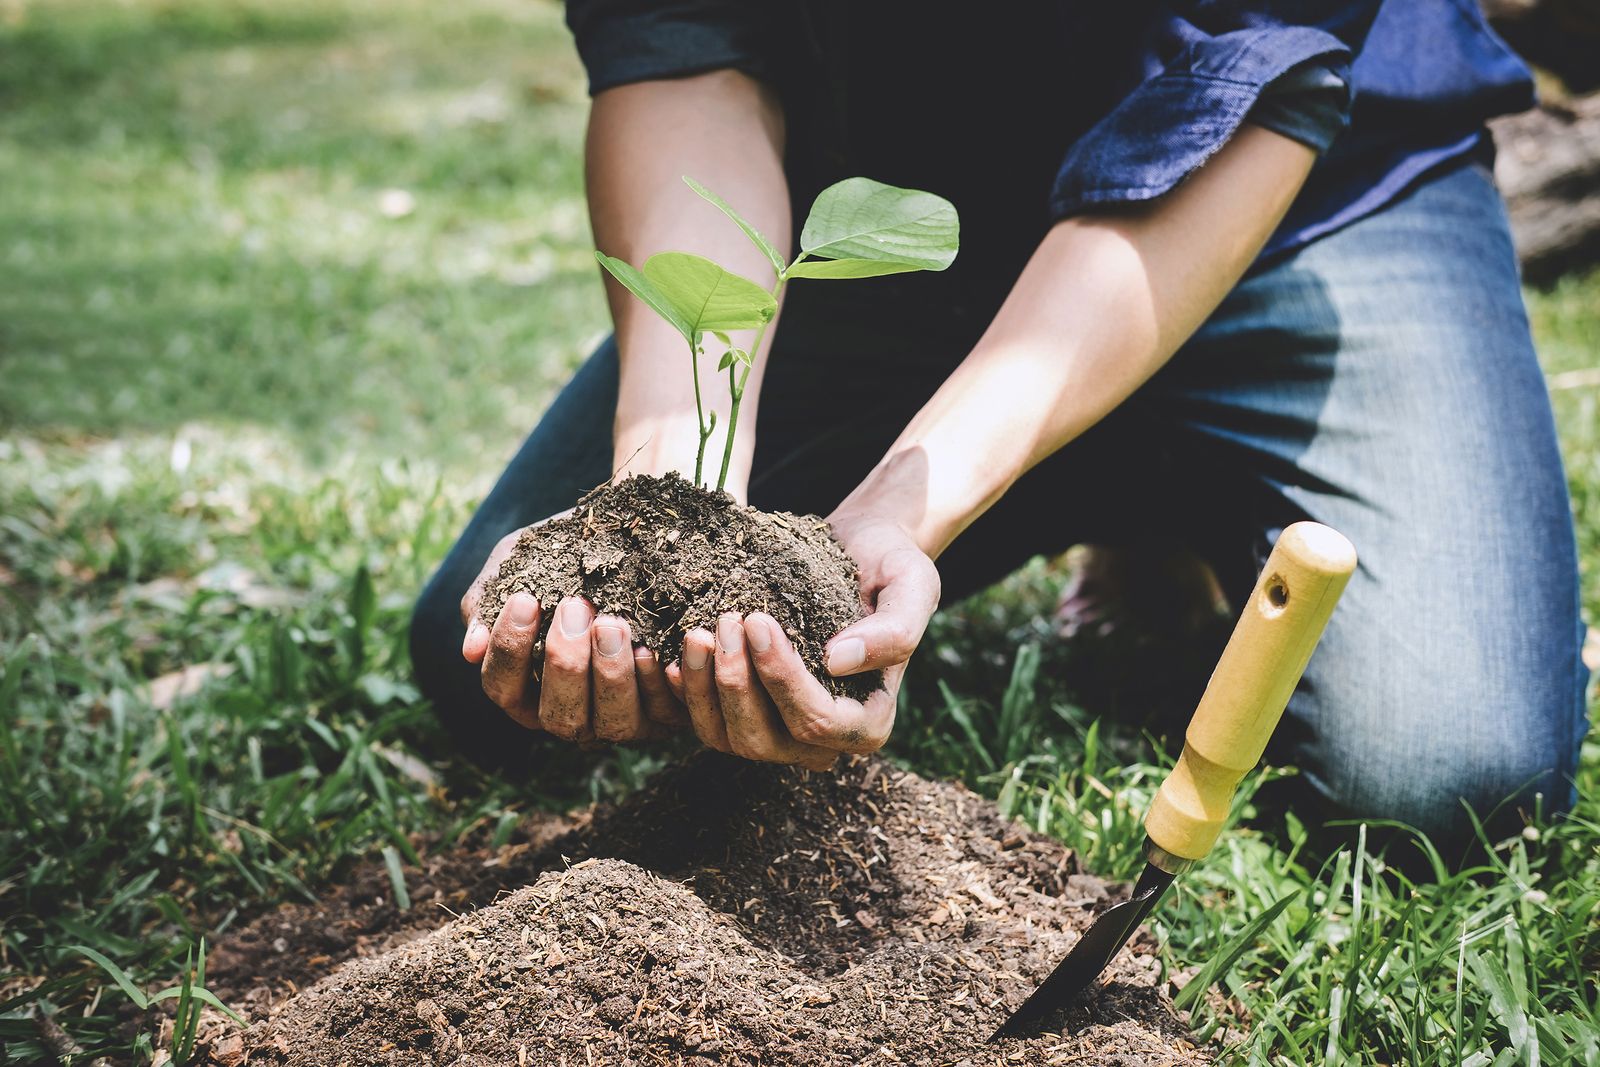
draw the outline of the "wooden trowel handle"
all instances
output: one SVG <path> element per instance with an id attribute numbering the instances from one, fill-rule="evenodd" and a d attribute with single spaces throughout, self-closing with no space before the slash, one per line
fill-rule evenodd
<path id="1" fill-rule="evenodd" d="M 1325 525 L 1301 521 L 1286 528 L 1278 539 L 1192 718 L 1179 761 L 1160 788 L 1144 823 L 1152 843 L 1172 856 L 1197 861 L 1211 849 L 1228 814 L 1237 783 L 1257 764 L 1356 565 L 1356 552 L 1347 538 Z"/>

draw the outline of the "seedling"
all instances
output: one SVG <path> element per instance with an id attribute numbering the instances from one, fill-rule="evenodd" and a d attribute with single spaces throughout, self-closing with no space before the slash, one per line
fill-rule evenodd
<path id="1" fill-rule="evenodd" d="M 178 984 L 153 994 L 146 994 L 122 968 L 95 949 L 82 945 L 72 946 L 73 950 L 87 957 L 101 967 L 142 1012 L 165 1000 L 176 1001 L 169 1061 L 177 1067 L 186 1067 L 193 1061 L 196 1050 L 202 1004 L 210 1005 L 225 1014 L 241 1027 L 246 1022 L 206 988 L 206 947 L 203 937 L 199 944 L 197 955 L 192 945 L 188 950 L 181 979 Z"/>
<path id="2" fill-rule="evenodd" d="M 724 489 L 734 446 L 740 408 L 754 360 L 789 279 L 853 279 L 922 270 L 944 270 L 956 258 L 959 242 L 958 216 L 952 204 L 935 194 L 895 187 L 862 177 L 848 178 L 820 192 L 802 229 L 799 254 L 792 262 L 721 197 L 685 175 L 685 184 L 731 219 L 770 262 L 776 277 L 770 290 L 699 255 L 674 251 L 656 253 L 639 268 L 597 250 L 596 257 L 606 270 L 682 335 L 690 348 L 699 437 L 693 481 L 701 486 L 707 442 L 716 428 L 716 410 L 706 413 L 701 392 L 699 364 L 708 334 L 723 346 L 716 372 L 727 371 L 730 399 L 717 489 Z M 729 332 L 746 329 L 756 330 L 748 349 L 735 344 Z"/>

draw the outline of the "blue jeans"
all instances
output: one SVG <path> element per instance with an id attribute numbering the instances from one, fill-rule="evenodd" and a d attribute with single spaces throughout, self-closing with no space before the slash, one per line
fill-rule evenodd
<path id="1" fill-rule="evenodd" d="M 1342 530 L 1357 546 L 1362 562 L 1290 706 L 1273 752 L 1301 767 L 1328 815 L 1399 819 L 1447 840 L 1468 828 L 1462 800 L 1483 814 L 1511 797 L 1525 804 L 1538 792 L 1551 812 L 1571 805 L 1580 741 L 1586 729 L 1576 553 L 1569 503 L 1543 376 L 1535 359 L 1501 202 L 1485 169 L 1470 163 L 1433 177 L 1384 210 L 1252 271 L 1162 372 L 1100 424 L 1026 475 L 939 560 L 948 601 L 996 581 L 1028 558 L 1083 542 L 1124 544 L 1172 529 L 1213 565 L 1234 603 L 1242 602 L 1280 529 L 1308 517 Z M 852 488 L 975 341 L 996 309 L 994 297 L 935 307 L 915 304 L 915 286 L 884 284 L 794 286 L 764 384 L 750 500 L 759 507 L 826 513 Z M 481 696 L 475 672 L 459 658 L 458 600 L 499 536 L 562 509 L 609 476 L 618 355 L 608 340 L 576 374 L 527 440 L 422 595 L 413 622 L 412 651 L 421 685 L 465 745 L 490 758 L 530 746 Z"/>

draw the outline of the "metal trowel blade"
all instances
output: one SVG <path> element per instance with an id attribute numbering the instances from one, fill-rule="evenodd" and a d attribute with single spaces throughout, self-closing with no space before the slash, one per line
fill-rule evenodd
<path id="1" fill-rule="evenodd" d="M 1071 1004 L 1103 971 L 1141 923 L 1155 907 L 1175 876 L 1149 863 L 1140 878 L 1130 899 L 1118 904 L 1101 914 L 1073 947 L 1067 956 L 1032 994 L 991 1037 L 990 1041 L 1033 1035 L 1047 1017 Z"/>

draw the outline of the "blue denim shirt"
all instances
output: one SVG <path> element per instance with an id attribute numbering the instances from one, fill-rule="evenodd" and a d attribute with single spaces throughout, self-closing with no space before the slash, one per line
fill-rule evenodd
<path id="1" fill-rule="evenodd" d="M 1429 171 L 1488 146 L 1484 119 L 1532 105 L 1534 88 L 1527 67 L 1489 30 L 1474 0 L 1257 0 L 1253 2 L 1001 3 L 984 7 L 864 0 L 568 0 L 568 19 L 595 92 L 631 82 L 733 67 L 776 88 L 790 128 L 786 163 L 795 200 L 853 172 L 950 195 L 963 214 L 964 258 L 1014 270 L 1051 222 L 1083 211 L 1160 197 L 1198 167 L 1247 120 L 1293 137 L 1323 154 L 1305 188 L 1262 255 L 1283 253 L 1385 205 Z"/>

